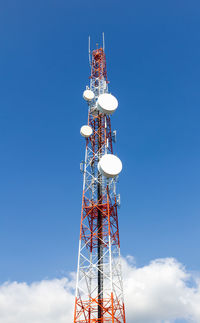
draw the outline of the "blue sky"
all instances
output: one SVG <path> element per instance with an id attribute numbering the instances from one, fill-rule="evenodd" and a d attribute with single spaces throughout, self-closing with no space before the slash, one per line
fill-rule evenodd
<path id="1" fill-rule="evenodd" d="M 89 80 L 87 40 L 90 33 L 93 47 L 101 38 L 101 32 L 105 31 L 108 74 L 110 91 L 119 99 L 119 109 L 112 118 L 112 128 L 117 130 L 117 143 L 114 148 L 123 162 L 123 171 L 121 175 L 119 188 L 122 204 L 119 212 L 121 247 L 123 256 L 130 254 L 134 256 L 138 265 L 142 266 L 155 258 L 174 257 L 192 271 L 199 271 L 200 265 L 198 254 L 200 239 L 200 184 L 200 149 L 199 113 L 200 99 L 199 89 L 200 81 L 200 5 L 198 1 L 103 1 L 99 3 L 88 1 L 17 1 L 1 1 L 0 8 L 0 177 L 0 250 L 1 258 L 0 281 L 13 280 L 30 282 L 46 278 L 60 277 L 67 272 L 76 270 L 80 217 L 82 185 L 82 176 L 79 170 L 79 163 L 84 157 L 84 140 L 80 137 L 79 129 L 87 120 L 87 106 L 82 98 L 82 93 Z"/>

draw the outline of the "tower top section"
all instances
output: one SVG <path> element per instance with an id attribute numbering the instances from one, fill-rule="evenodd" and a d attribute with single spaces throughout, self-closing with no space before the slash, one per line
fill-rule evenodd
<path id="1" fill-rule="evenodd" d="M 102 47 L 101 45 L 99 49 L 97 43 L 97 48 L 91 52 L 90 43 L 90 35 L 89 38 L 89 43 L 88 41 L 89 49 L 89 61 L 91 68 L 91 74 L 90 78 L 94 80 L 97 79 L 100 81 L 102 80 L 107 82 L 108 84 L 107 77 L 106 61 L 105 50 L 105 42 L 104 33 L 102 33 Z"/>
<path id="2" fill-rule="evenodd" d="M 92 79 L 96 79 L 98 78 L 99 80 L 104 79 L 108 84 L 107 77 L 106 59 L 105 53 L 103 48 L 98 48 L 92 51 L 91 73 L 91 77 Z"/>

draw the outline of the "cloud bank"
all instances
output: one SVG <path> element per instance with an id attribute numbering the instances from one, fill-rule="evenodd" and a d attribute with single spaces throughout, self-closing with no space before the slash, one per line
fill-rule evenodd
<path id="1" fill-rule="evenodd" d="M 172 258 L 158 259 L 143 267 L 137 268 L 131 260 L 131 257 L 127 257 L 123 262 L 124 286 L 126 305 L 127 323 L 171 323 L 176 321 L 176 319 L 185 319 L 186 322 L 200 322 L 200 278 L 187 272 L 185 268 L 179 262 Z M 34 323 L 68 323 L 73 322 L 74 297 L 73 292 L 74 280 L 73 275 L 71 279 L 67 278 L 40 281 L 31 284 L 15 282 L 6 282 L 0 286 L 0 322 L 5 323 L 17 323 L 21 322 Z"/>
<path id="2" fill-rule="evenodd" d="M 166 258 L 152 261 L 149 265 L 141 268 L 137 268 L 124 261 L 124 276 L 125 274 L 124 287 L 126 296 L 127 318 L 127 322 L 148 323 L 175 322 L 176 319 L 184 319 L 188 322 L 200 322 L 200 279 L 188 273 L 182 265 L 173 258 Z"/>

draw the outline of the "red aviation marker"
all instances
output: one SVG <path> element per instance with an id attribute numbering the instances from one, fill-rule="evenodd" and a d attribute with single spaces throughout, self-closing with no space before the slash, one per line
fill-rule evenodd
<path id="1" fill-rule="evenodd" d="M 85 160 L 82 164 L 83 178 L 83 189 L 80 232 L 76 292 L 74 318 L 74 323 L 126 323 L 125 314 L 121 268 L 120 257 L 120 248 L 118 218 L 118 212 L 119 196 L 116 192 L 117 177 L 122 169 L 122 164 L 119 158 L 113 155 L 113 136 L 116 132 L 111 132 L 111 116 L 117 108 L 118 102 L 116 98 L 108 92 L 108 86 L 106 64 L 106 60 L 104 48 L 99 48 L 92 52 L 90 85 L 84 92 L 83 98 L 88 102 L 88 125 L 81 128 L 81 134 L 85 139 L 86 143 Z"/>

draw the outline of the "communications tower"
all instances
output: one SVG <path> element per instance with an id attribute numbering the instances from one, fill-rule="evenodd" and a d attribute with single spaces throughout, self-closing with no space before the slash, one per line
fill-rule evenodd
<path id="1" fill-rule="evenodd" d="M 80 133 L 84 137 L 86 142 L 85 159 L 81 164 L 81 169 L 83 173 L 83 188 L 78 262 L 74 318 L 74 323 L 126 323 L 120 257 L 120 247 L 118 217 L 118 208 L 120 201 L 120 197 L 117 193 L 116 186 L 118 180 L 118 176 L 122 169 L 122 164 L 119 158 L 113 154 L 113 144 L 116 140 L 116 131 L 111 131 L 111 116 L 118 107 L 118 100 L 108 92 L 108 85 L 105 53 L 104 48 L 104 38 L 103 40 L 103 46 L 94 50 L 90 53 L 90 44 L 89 47 L 89 52 L 91 71 L 90 84 L 83 93 L 83 98 L 88 102 L 88 121 L 87 125 L 82 126 Z"/>

